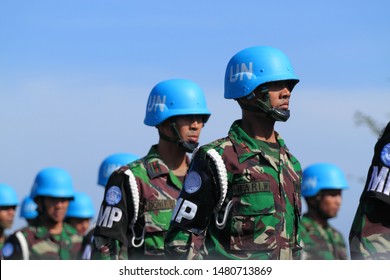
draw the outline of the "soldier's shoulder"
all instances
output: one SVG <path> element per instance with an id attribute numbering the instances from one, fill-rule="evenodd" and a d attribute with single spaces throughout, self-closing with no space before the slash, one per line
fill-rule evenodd
<path id="1" fill-rule="evenodd" d="M 304 215 L 302 218 L 302 225 L 305 230 L 305 231 L 310 232 L 312 232 L 316 230 L 316 228 L 314 224 L 315 222 L 314 220 Z"/>
<path id="2" fill-rule="evenodd" d="M 121 177 L 122 176 L 126 176 L 126 173 L 128 170 L 133 171 L 137 170 L 141 168 L 142 168 L 143 163 L 143 159 L 138 159 L 126 165 L 122 166 L 113 172 L 113 176 Z"/>
<path id="3" fill-rule="evenodd" d="M 200 147 L 200 150 L 207 151 L 213 149 L 223 149 L 226 145 L 231 143 L 231 141 L 228 137 L 224 137 L 215 140 L 209 143 L 205 144 Z"/>

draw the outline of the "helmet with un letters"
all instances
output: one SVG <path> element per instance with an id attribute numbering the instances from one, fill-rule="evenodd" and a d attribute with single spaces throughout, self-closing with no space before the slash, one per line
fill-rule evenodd
<path id="1" fill-rule="evenodd" d="M 174 116 L 185 115 L 204 115 L 204 122 L 205 124 L 211 114 L 207 107 L 205 96 L 203 91 L 197 84 L 190 80 L 184 79 L 169 79 L 161 82 L 154 86 L 149 96 L 146 108 L 146 113 L 144 121 L 144 124 L 150 126 L 157 126 L 169 118 Z"/>
<path id="2" fill-rule="evenodd" d="M 347 181 L 343 172 L 339 167 L 333 164 L 329 163 L 318 163 L 308 166 L 303 172 L 301 193 L 303 197 L 312 197 L 317 195 L 321 190 L 328 189 L 332 189 L 343 190 L 349 188 Z"/>
<path id="3" fill-rule="evenodd" d="M 253 92 L 254 89 L 263 84 L 278 81 L 290 81 L 290 90 L 300 81 L 295 74 L 289 59 L 282 51 L 276 48 L 268 46 L 255 46 L 253 47 L 247 48 L 235 54 L 228 63 L 225 74 L 224 87 L 224 97 L 227 99 L 238 99 L 246 96 Z"/>
<path id="4" fill-rule="evenodd" d="M 117 153 L 109 156 L 104 159 L 99 168 L 98 177 L 98 185 L 105 187 L 111 174 L 117 169 L 134 161 L 138 159 L 139 157 L 133 154 L 129 153 Z"/>

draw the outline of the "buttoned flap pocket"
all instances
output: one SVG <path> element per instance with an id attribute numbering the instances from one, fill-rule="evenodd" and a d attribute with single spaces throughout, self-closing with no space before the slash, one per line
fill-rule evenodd
<path id="1" fill-rule="evenodd" d="M 251 251 L 256 250 L 265 252 L 274 250 L 276 247 L 275 228 L 280 222 L 276 215 L 273 193 L 269 192 L 258 192 L 243 195 L 240 197 L 233 197 L 233 201 L 235 200 L 232 213 L 231 226 L 230 249 L 233 250 L 242 250 Z"/>
<path id="2" fill-rule="evenodd" d="M 166 234 L 169 228 L 172 213 L 172 209 L 159 209 L 161 210 L 149 211 L 145 212 L 144 218 L 145 220 L 145 230 L 144 253 L 147 256 L 155 256 L 164 254 L 164 242 Z"/>

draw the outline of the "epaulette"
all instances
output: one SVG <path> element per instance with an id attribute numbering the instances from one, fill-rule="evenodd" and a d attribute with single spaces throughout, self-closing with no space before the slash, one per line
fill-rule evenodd
<path id="1" fill-rule="evenodd" d="M 162 161 L 158 160 L 153 160 L 149 161 L 145 161 L 144 164 L 150 178 L 155 178 L 163 174 L 165 174 L 169 173 L 169 169 L 168 168 Z"/>

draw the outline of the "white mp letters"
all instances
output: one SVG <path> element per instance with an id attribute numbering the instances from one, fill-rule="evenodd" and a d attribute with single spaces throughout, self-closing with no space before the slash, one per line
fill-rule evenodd
<path id="1" fill-rule="evenodd" d="M 181 219 L 184 218 L 188 220 L 192 220 L 195 216 L 197 211 L 197 205 L 189 201 L 185 200 L 184 199 L 184 202 L 182 198 L 179 198 L 177 204 L 177 205 L 174 210 L 173 217 L 175 217 L 174 220 L 178 223 L 179 223 L 183 220 Z M 180 208 L 179 210 L 177 209 Z"/>
<path id="2" fill-rule="evenodd" d="M 378 166 L 374 166 L 373 169 L 371 176 L 370 182 L 367 188 L 367 191 L 374 191 L 382 193 L 386 195 L 390 195 L 390 183 L 389 168 L 384 166 L 383 165 L 381 169 L 378 174 Z"/>
<path id="3" fill-rule="evenodd" d="M 105 208 L 102 206 L 99 213 L 97 224 L 99 226 L 111 228 L 114 222 L 117 222 L 121 220 L 122 214 L 122 210 L 116 207 L 108 206 Z"/>

